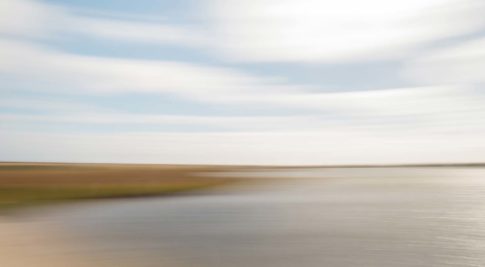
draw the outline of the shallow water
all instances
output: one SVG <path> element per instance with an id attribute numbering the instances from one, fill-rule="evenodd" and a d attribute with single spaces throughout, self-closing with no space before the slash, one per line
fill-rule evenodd
<path id="1" fill-rule="evenodd" d="M 258 186 L 191 196 L 116 201 L 69 206 L 33 216 L 40 222 L 55 224 L 57 230 L 72 247 L 69 253 L 93 258 L 100 262 L 118 262 L 117 266 L 181 266 L 284 267 L 288 266 L 317 267 L 327 266 L 334 267 L 363 266 L 381 267 L 404 266 L 485 266 L 485 169 L 473 168 L 353 168 L 349 169 L 311 169 L 282 172 L 253 173 L 252 177 L 273 176 L 291 176 L 295 179 L 276 179 Z"/>

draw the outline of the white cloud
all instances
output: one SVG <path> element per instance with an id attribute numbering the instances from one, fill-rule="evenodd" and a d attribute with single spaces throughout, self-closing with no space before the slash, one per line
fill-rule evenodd
<path id="1" fill-rule="evenodd" d="M 24 0 L 14 0 L 12 1 L 0 1 L 0 33 L 12 35 L 29 36 L 34 36 L 43 35 L 46 33 L 46 29 L 56 27 L 57 20 L 62 19 L 62 10 L 52 6 L 48 6 L 36 1 Z"/>
<path id="2" fill-rule="evenodd" d="M 176 133 L 90 134 L 60 134 L 24 133 L 0 131 L 0 139 L 3 143 L 0 152 L 0 160 L 43 161 L 106 162 L 123 162 L 178 163 L 243 164 L 325 164 L 378 163 L 449 162 L 467 162 L 483 159 L 485 146 L 482 138 L 476 135 L 456 135 L 451 137 L 444 135 L 417 135 L 406 133 L 391 135 L 370 133 L 365 131 L 342 132 L 337 129 L 329 129 L 325 131 L 292 133 Z"/>
<path id="3" fill-rule="evenodd" d="M 265 96 L 239 96 L 224 100 L 239 103 L 251 103 L 255 105 L 263 105 L 284 108 L 296 108 L 308 110 L 321 114 L 329 114 L 336 117 L 358 118 L 395 119 L 406 117 L 410 119 L 427 120 L 431 121 L 435 120 L 439 121 L 452 116 L 464 115 L 474 118 L 484 115 L 485 109 L 483 105 L 485 98 L 485 92 L 474 87 L 460 86 L 422 86 L 424 87 L 390 88 L 383 90 L 374 90 L 324 93 L 315 93 L 301 92 L 273 94 Z"/>
<path id="4" fill-rule="evenodd" d="M 130 42 L 162 44 L 170 43 L 190 46 L 205 44 L 205 37 L 196 31 L 187 27 L 168 25 L 162 21 L 150 21 L 136 20 L 132 18 L 123 19 L 110 17 L 105 14 L 102 16 L 93 16 L 82 14 L 75 9 L 49 4 L 34 0 L 16 0 L 12 1 L 0 1 L 0 34 L 7 34 L 13 36 L 55 38 L 61 38 L 65 33 L 74 34 L 81 34 L 96 38 L 115 40 Z"/>
<path id="5" fill-rule="evenodd" d="M 478 92 L 466 87 L 452 86 L 445 86 L 402 88 L 383 90 L 327 93 L 311 93 L 303 86 L 292 86 L 269 79 L 265 79 L 232 70 L 185 63 L 158 61 L 136 60 L 94 57 L 69 54 L 27 44 L 14 42 L 0 42 L 0 73 L 17 79 L 21 82 L 27 80 L 31 86 L 35 84 L 37 90 L 61 90 L 65 92 L 98 93 L 140 92 L 156 94 L 167 93 L 210 103 L 216 103 L 242 105 L 266 106 L 278 110 L 293 108 L 316 112 L 316 114 L 336 114 L 336 116 L 359 117 L 381 117 L 424 116 L 433 117 L 445 114 L 454 114 L 464 109 L 480 107 L 484 96 Z"/>
<path id="6" fill-rule="evenodd" d="M 22 128 L 32 123 L 39 123 L 45 125 L 50 123 L 59 124 L 73 124 L 77 125 L 90 124 L 95 124 L 110 125 L 117 124 L 128 125 L 133 127 L 154 126 L 166 127 L 167 126 L 190 126 L 191 131 L 203 129 L 203 131 L 208 131 L 206 127 L 214 128 L 219 131 L 226 130 L 247 132 L 262 131 L 274 131 L 295 132 L 322 128 L 325 124 L 326 128 L 330 124 L 315 116 L 217 116 L 173 115 L 137 114 L 109 112 L 96 113 L 82 112 L 76 112 L 64 114 L 37 114 L 33 115 L 19 114 L 0 114 L 0 119 L 2 128 L 15 129 L 18 125 Z"/>
<path id="7" fill-rule="evenodd" d="M 245 61 L 255 61 L 334 62 L 384 58 L 391 56 L 399 56 L 424 43 L 438 39 L 472 32 L 485 25 L 483 14 L 485 6 L 481 0 L 456 1 L 452 0 L 417 0 L 399 1 L 377 0 L 342 0 L 338 1 L 324 0 L 301 1 L 297 0 L 213 0 L 210 10 L 216 35 L 217 46 L 221 48 L 217 53 L 224 52 L 229 58 Z"/>
<path id="8" fill-rule="evenodd" d="M 59 37 L 66 33 L 75 33 L 114 40 L 191 45 L 203 45 L 207 40 L 190 29 L 166 25 L 162 23 L 82 15 L 71 10 L 34 1 L 0 1 L 0 47 L 0 73 L 6 80 L 28 85 L 29 90 L 87 94 L 144 93 L 148 96 L 172 94 L 209 103 L 264 108 L 288 114 L 289 109 L 298 109 L 312 115 L 292 116 L 256 116 L 252 117 L 220 116 L 139 115 L 122 113 L 97 107 L 36 100 L 0 100 L 0 107 L 16 109 L 29 106 L 44 111 L 46 115 L 0 114 L 3 130 L 0 134 L 0 160 L 26 160 L 205 163 L 314 163 L 353 163 L 432 161 L 462 161 L 483 159 L 485 123 L 484 91 L 465 84 L 484 83 L 481 70 L 485 68 L 484 39 L 430 52 L 408 65 L 407 75 L 419 83 L 428 83 L 433 86 L 352 92 L 317 93 L 304 86 L 291 85 L 280 79 L 256 76 L 233 69 L 181 62 L 98 57 L 67 53 L 30 43 L 8 40 L 4 37 Z M 231 58 L 253 61 L 307 61 L 330 62 L 378 58 L 401 55 L 424 43 L 473 31 L 483 24 L 483 3 L 471 0 L 460 2 L 441 0 L 422 1 L 346 0 L 341 1 L 251 0 L 239 1 L 225 0 L 213 2 L 216 31 L 213 45 Z M 232 131 L 232 133 L 202 133 L 70 134 L 12 132 L 42 124 L 94 124 L 167 125 L 190 126 L 189 131 L 206 127 Z M 22 123 L 28 127 L 14 128 Z"/>
<path id="9" fill-rule="evenodd" d="M 483 91 L 472 88 L 444 86 L 440 87 L 406 88 L 370 91 L 310 94 L 301 93 L 297 94 L 277 93 L 266 95 L 254 95 L 248 94 L 243 97 L 235 97 L 225 101 L 237 105 L 272 108 L 274 112 L 283 112 L 289 108 L 294 108 L 308 111 L 303 115 L 260 116 L 230 116 L 142 114 L 134 114 L 94 107 L 74 102 L 64 106 L 56 103 L 24 101 L 18 100 L 14 102 L 14 107 L 32 109 L 38 110 L 39 114 L 0 114 L 0 119 L 4 128 L 13 129 L 34 123 L 33 128 L 40 124 L 54 125 L 73 124 L 79 125 L 94 124 L 102 124 L 109 125 L 116 124 L 129 125 L 133 127 L 154 126 L 162 127 L 159 131 L 164 131 L 163 127 L 184 126 L 177 129 L 211 131 L 223 130 L 253 132 L 258 131 L 297 132 L 321 129 L 339 129 L 343 132 L 351 132 L 357 129 L 366 129 L 370 132 L 393 134 L 405 131 L 428 133 L 433 132 L 447 133 L 452 135 L 461 132 L 473 131 L 480 135 L 485 132 L 485 124 L 482 119 L 485 115 L 485 96 Z"/>
<path id="10" fill-rule="evenodd" d="M 354 119 L 371 118 L 383 119 L 402 118 L 436 120 L 440 121 L 447 116 L 464 116 L 458 114 L 470 114 L 477 112 L 478 116 L 482 115 L 483 92 L 466 87 L 454 86 L 440 86 L 390 89 L 386 90 L 322 93 L 311 93 L 303 86 L 292 86 L 269 79 L 265 79 L 232 70 L 185 63 L 93 57 L 69 54 L 22 43 L 0 41 L 0 73 L 17 79 L 21 82 L 27 81 L 31 86 L 35 84 L 37 90 L 62 90 L 62 92 L 107 94 L 123 92 L 141 92 L 156 95 L 160 93 L 176 94 L 183 97 L 214 104 L 234 105 L 272 108 L 277 111 L 284 111 L 289 108 L 305 110 L 317 116 L 322 115 Z"/>
<path id="11" fill-rule="evenodd" d="M 161 23 L 151 22 L 143 22 L 115 19 L 95 18 L 84 16 L 72 16 L 68 19 L 66 27 L 62 30 L 68 32 L 78 32 L 89 36 L 106 39 L 118 40 L 128 42 L 135 42 L 161 44 L 170 43 L 181 45 L 194 46 L 200 46 L 206 43 L 205 37 L 195 30 L 187 27 L 165 25 Z"/>
<path id="12" fill-rule="evenodd" d="M 75 112 L 82 112 L 87 110 L 101 112 L 106 112 L 110 109 L 100 107 L 94 104 L 90 104 L 80 103 L 76 101 L 57 100 L 37 98 L 13 97 L 2 97 L 0 100 L 0 109 L 32 110 L 34 111 L 43 113 L 48 112 L 60 112 L 64 113 Z"/>
<path id="13" fill-rule="evenodd" d="M 131 59 L 108 58 L 78 55 L 61 52 L 38 46 L 18 42 L 0 41 L 0 73 L 15 78 L 21 82 L 27 81 L 38 89 L 51 90 L 66 90 L 96 93 L 125 92 L 137 92 L 170 93 L 196 98 L 213 99 L 221 95 L 230 94 L 262 93 L 275 89 L 265 85 L 271 85 L 271 81 L 267 81 L 239 72 L 226 69 L 201 65 L 168 61 L 139 60 Z"/>
<path id="14" fill-rule="evenodd" d="M 143 20 L 128 17 L 122 18 L 105 14 L 94 15 L 64 6 L 49 4 L 34 0 L 16 0 L 0 2 L 0 33 L 16 36 L 33 37 L 61 38 L 66 34 L 80 34 L 91 37 L 118 41 L 159 44 L 172 44 L 210 49 L 219 56 L 224 55 L 231 59 L 246 61 L 336 62 L 380 59 L 405 55 L 414 49 L 435 40 L 462 35 L 482 29 L 485 25 L 485 4 L 480 0 L 419 0 L 397 1 L 375 0 L 343 0 L 339 1 L 323 0 L 300 1 L 296 0 L 208 0 L 199 2 L 203 11 L 209 11 L 202 17 L 210 22 L 208 26 L 169 25 L 161 20 Z"/>
<path id="15" fill-rule="evenodd" d="M 407 66 L 404 72 L 405 76 L 417 82 L 424 83 L 466 83 L 485 83 L 485 76 L 483 72 L 485 68 L 485 38 L 482 38 L 469 41 L 448 47 L 434 50 L 410 62 Z"/>

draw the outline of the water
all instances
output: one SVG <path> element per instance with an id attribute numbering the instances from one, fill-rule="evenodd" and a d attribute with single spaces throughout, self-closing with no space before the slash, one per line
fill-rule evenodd
<path id="1" fill-rule="evenodd" d="M 485 266 L 485 169 L 471 168 L 356 168 L 352 169 L 312 169 L 273 173 L 253 173 L 252 177 L 265 176 L 291 176 L 295 179 L 274 179 L 259 186 L 200 195 L 166 198 L 157 198 L 82 204 L 37 215 L 39 221 L 54 223 L 63 240 L 71 246 L 69 253 L 95 259 L 100 265 L 108 262 L 112 265 L 144 267 L 159 266 L 244 267 L 248 266 L 281 267 L 338 267 L 361 266 L 381 267 L 448 266 Z"/>

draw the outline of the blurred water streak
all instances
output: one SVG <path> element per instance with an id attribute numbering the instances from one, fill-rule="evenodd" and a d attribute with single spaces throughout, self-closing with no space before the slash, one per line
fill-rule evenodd
<path id="1" fill-rule="evenodd" d="M 259 186 L 192 196 L 130 200 L 75 205 L 31 215 L 10 224 L 14 225 L 28 219 L 30 224 L 53 232 L 58 244 L 63 244 L 63 248 L 48 253 L 61 254 L 66 258 L 89 259 L 97 265 L 136 266 L 205 266 L 209 267 L 224 266 L 274 266 L 337 267 L 360 266 L 386 267 L 393 266 L 485 266 L 485 168 L 338 168 L 332 169 L 304 169 L 275 172 L 252 173 L 253 177 L 291 176 L 295 179 L 274 179 Z M 46 251 L 28 256 L 34 259 Z M 37 243 L 35 246 L 51 245 Z M 12 233 L 8 238 L 16 239 Z"/>

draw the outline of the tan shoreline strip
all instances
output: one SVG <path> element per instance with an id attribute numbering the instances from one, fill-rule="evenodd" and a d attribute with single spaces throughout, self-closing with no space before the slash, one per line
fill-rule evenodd
<path id="1" fill-rule="evenodd" d="M 83 267 L 101 266 L 99 262 L 93 262 L 84 257 L 79 257 L 68 244 L 64 244 L 58 240 L 54 230 L 45 223 L 41 223 L 22 221 L 0 220 L 0 266 L 11 267 Z"/>

